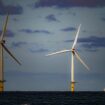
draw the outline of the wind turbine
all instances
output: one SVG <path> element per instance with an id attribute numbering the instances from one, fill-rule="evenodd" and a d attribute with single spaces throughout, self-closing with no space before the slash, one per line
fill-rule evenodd
<path id="1" fill-rule="evenodd" d="M 5 45 L 5 41 L 4 38 L 6 31 L 8 20 L 9 15 L 7 15 L 6 18 L 3 28 L 3 29 L 0 36 L 0 92 L 3 92 L 4 90 L 4 81 L 5 83 L 4 76 L 4 54 L 3 56 L 4 50 L 17 62 L 20 66 L 21 64 L 15 57 L 11 52 Z"/>
<path id="2" fill-rule="evenodd" d="M 47 56 L 51 56 L 52 55 L 64 53 L 69 52 L 71 52 L 71 91 L 74 92 L 75 86 L 74 73 L 74 55 L 77 59 L 78 60 L 79 60 L 88 71 L 89 69 L 89 68 L 80 57 L 78 53 L 75 48 L 77 41 L 80 30 L 81 26 L 81 23 L 78 28 L 74 42 L 71 49 L 67 50 L 63 50 L 51 53 L 46 55 Z"/>

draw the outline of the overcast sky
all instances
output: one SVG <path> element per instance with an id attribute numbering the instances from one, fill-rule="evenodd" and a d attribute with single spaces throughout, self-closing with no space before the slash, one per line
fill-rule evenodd
<path id="1" fill-rule="evenodd" d="M 45 55 L 52 52 L 57 51 L 64 49 L 70 49 L 72 46 L 78 26 L 82 24 L 78 40 L 76 47 L 81 57 L 89 67 L 91 71 L 87 71 L 75 58 L 75 75 L 76 87 L 76 91 L 102 91 L 105 87 L 105 46 L 105 0 L 0 0 L 0 33 L 2 30 L 2 28 L 7 12 L 10 14 L 7 29 L 6 38 L 5 36 L 6 41 L 6 45 L 12 52 L 15 56 L 23 64 L 20 66 L 4 51 L 4 62 L 5 80 L 7 81 L 5 84 L 5 90 L 11 91 L 10 90 L 17 91 L 21 90 L 32 91 L 68 91 L 69 89 L 71 78 L 70 80 L 71 54 L 69 53 L 63 54 L 47 57 Z"/>

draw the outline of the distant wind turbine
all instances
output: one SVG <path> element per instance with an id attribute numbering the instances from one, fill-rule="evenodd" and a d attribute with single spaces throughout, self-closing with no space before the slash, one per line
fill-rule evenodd
<path id="1" fill-rule="evenodd" d="M 63 50 L 59 51 L 49 54 L 45 55 L 47 56 L 56 55 L 54 54 L 59 54 L 67 52 L 71 52 L 71 91 L 74 92 L 75 86 L 74 73 L 74 56 L 76 56 L 77 60 L 79 60 L 88 71 L 89 69 L 89 68 L 80 57 L 76 50 L 75 49 L 75 48 L 77 41 L 80 30 L 81 26 L 81 23 L 78 28 L 74 42 L 71 49 L 67 50 Z"/>
<path id="2" fill-rule="evenodd" d="M 6 31 L 8 20 L 9 15 L 7 15 L 6 20 L 4 24 L 2 32 L 0 36 L 0 92 L 3 92 L 4 90 L 4 81 L 5 83 L 4 76 L 4 58 L 3 53 L 4 55 L 4 50 L 16 61 L 20 66 L 21 64 L 10 51 L 5 45 L 5 41 L 4 38 Z"/>

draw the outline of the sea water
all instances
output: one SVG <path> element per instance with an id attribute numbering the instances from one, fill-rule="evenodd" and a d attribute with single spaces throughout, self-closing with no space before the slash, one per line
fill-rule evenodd
<path id="1" fill-rule="evenodd" d="M 26 92 L 8 92 L 0 93 L 0 105 L 105 105 L 105 93 L 103 92 L 77 92 L 73 93 L 69 92 L 37 92 L 33 91 L 29 92 L 28 91 Z"/>

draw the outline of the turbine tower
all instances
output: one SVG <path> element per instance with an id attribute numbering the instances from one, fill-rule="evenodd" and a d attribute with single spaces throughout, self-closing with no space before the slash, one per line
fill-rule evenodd
<path id="1" fill-rule="evenodd" d="M 81 23 L 78 28 L 74 42 L 71 49 L 67 50 L 63 50 L 52 53 L 45 55 L 47 56 L 51 56 L 52 55 L 64 53 L 69 52 L 71 52 L 71 91 L 74 92 L 75 86 L 74 73 L 74 55 L 77 59 L 78 60 L 79 60 L 88 71 L 89 69 L 89 68 L 80 57 L 78 53 L 75 48 L 77 41 L 80 30 L 81 26 Z"/>
<path id="2" fill-rule="evenodd" d="M 17 62 L 20 66 L 21 64 L 15 57 L 11 52 L 5 45 L 5 41 L 4 38 L 6 31 L 8 20 L 9 15 L 7 15 L 6 20 L 4 24 L 3 29 L 0 36 L 0 92 L 3 92 L 4 90 L 4 81 L 5 83 L 4 76 L 4 54 L 3 56 L 4 50 Z"/>

